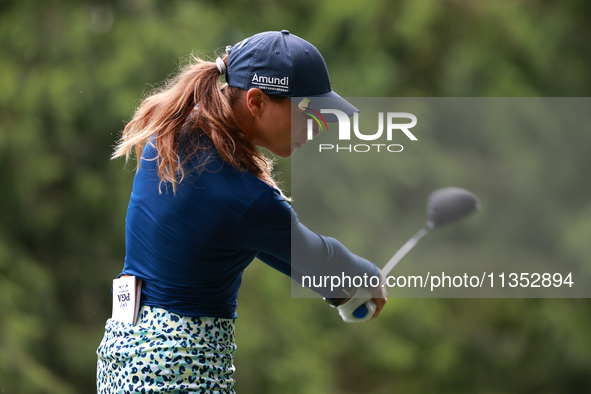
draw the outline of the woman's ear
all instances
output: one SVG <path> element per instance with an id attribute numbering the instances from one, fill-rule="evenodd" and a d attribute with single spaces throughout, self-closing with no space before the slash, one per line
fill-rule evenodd
<path id="1" fill-rule="evenodd" d="M 246 96 L 246 101 L 247 107 L 254 118 L 259 117 L 261 114 L 267 98 L 264 92 L 258 88 L 252 88 L 247 91 Z"/>

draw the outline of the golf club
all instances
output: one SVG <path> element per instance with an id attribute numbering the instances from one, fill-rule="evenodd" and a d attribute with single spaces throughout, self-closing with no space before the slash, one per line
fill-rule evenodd
<path id="1" fill-rule="evenodd" d="M 480 204 L 478 198 L 472 193 L 464 189 L 453 187 L 446 187 L 432 192 L 428 197 L 426 210 L 427 214 L 426 227 L 421 229 L 402 246 L 383 267 L 381 271 L 382 277 L 387 277 L 392 270 L 409 251 L 426 235 L 431 231 L 437 228 L 463 218 L 475 210 L 480 209 Z M 376 309 L 376 305 L 372 300 L 372 296 L 368 288 L 360 287 L 352 298 L 343 304 L 337 307 L 341 316 L 345 322 L 363 322 L 369 320 L 373 315 Z"/>

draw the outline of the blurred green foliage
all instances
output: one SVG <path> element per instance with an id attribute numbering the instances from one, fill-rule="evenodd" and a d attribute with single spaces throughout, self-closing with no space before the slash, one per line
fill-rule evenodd
<path id="1" fill-rule="evenodd" d="M 367 2 L 341 1 L 204 0 L 18 1 L 0 1 L 0 252 L 0 391 L 7 393 L 74 393 L 94 391 L 96 350 L 110 309 L 110 283 L 121 270 L 124 253 L 124 220 L 133 172 L 108 158 L 117 136 L 144 94 L 172 73 L 192 50 L 205 50 L 208 55 L 259 31 L 287 29 L 317 45 L 327 61 L 335 90 L 345 96 L 588 96 L 591 89 L 591 3 L 584 0 L 547 1 L 375 0 Z M 239 393 L 422 393 L 426 392 L 543 393 L 591 391 L 591 311 L 587 299 L 538 299 L 487 300 L 423 299 L 390 299 L 382 317 L 369 324 L 347 325 L 319 299 L 291 299 L 289 280 L 255 260 L 245 274 L 237 320 L 236 386 Z M 437 156 L 401 162 L 391 214 L 396 218 L 401 241 L 413 232 L 417 222 L 417 205 L 426 191 L 445 184 L 477 182 L 492 194 L 481 196 L 487 206 L 501 197 L 527 204 L 525 210 L 502 216 L 504 229 L 512 229 L 513 243 L 493 225 L 483 230 L 485 222 L 499 220 L 496 212 L 484 210 L 470 229 L 453 231 L 463 248 L 425 248 L 416 259 L 453 257 L 499 259 L 540 257 L 588 262 L 591 254 L 591 192 L 588 178 L 590 135 L 573 129 L 532 136 L 508 134 L 499 129 L 475 146 L 431 150 Z M 278 162 L 285 186 L 289 186 L 290 160 Z M 355 244 L 361 230 L 350 224 L 346 241 Z M 351 177 L 372 174 L 375 169 L 351 168 Z M 479 167 L 478 182 L 462 170 L 467 166 Z M 548 197 L 538 199 L 539 185 L 547 185 Z M 377 207 L 383 197 L 374 196 Z"/>

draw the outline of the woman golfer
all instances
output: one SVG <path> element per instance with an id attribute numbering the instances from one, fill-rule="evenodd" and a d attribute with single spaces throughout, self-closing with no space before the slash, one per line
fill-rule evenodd
<path id="1" fill-rule="evenodd" d="M 256 148 L 263 147 L 281 157 L 288 157 L 307 140 L 305 111 L 298 111 L 319 96 L 331 100 L 331 106 L 352 115 L 356 109 L 332 91 L 327 69 L 321 54 L 310 43 L 285 31 L 258 33 L 227 49 L 227 55 L 215 62 L 193 61 L 163 87 L 143 101 L 126 127 L 113 157 L 137 155 L 138 163 L 126 219 L 126 258 L 121 276 L 134 276 L 142 281 L 141 305 L 135 325 L 109 319 L 106 324 L 105 335 L 98 349 L 97 386 L 99 393 L 140 392 L 200 392 L 233 393 L 234 322 L 242 272 L 255 257 L 296 280 L 302 275 L 322 275 L 328 272 L 345 272 L 349 275 L 379 277 L 380 273 L 374 264 L 350 252 L 336 240 L 313 233 L 300 223 L 272 177 L 270 163 Z M 369 289 L 377 305 L 375 319 L 386 302 L 383 288 Z M 335 296 L 316 289 L 324 297 Z M 221 84 L 220 75 L 225 75 L 226 83 Z"/>

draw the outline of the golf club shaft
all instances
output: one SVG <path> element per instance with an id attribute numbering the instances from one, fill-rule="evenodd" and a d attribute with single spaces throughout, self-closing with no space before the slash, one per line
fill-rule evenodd
<path id="1" fill-rule="evenodd" d="M 419 242 L 419 240 L 429 233 L 429 230 L 425 228 L 422 228 L 401 247 L 384 266 L 381 271 L 383 277 L 386 277 L 391 271 L 409 251 L 413 249 L 415 245 Z"/>
<path id="2" fill-rule="evenodd" d="M 340 314 L 344 321 L 349 322 L 360 322 L 369 320 L 373 315 L 376 309 L 376 304 L 371 300 L 372 295 L 366 288 L 359 288 L 359 292 L 364 292 L 364 295 L 358 298 L 353 298 L 344 304 L 338 307 Z M 428 229 L 424 228 L 420 230 L 403 245 L 384 266 L 381 271 L 382 278 L 386 277 L 399 262 L 429 231 Z"/>

